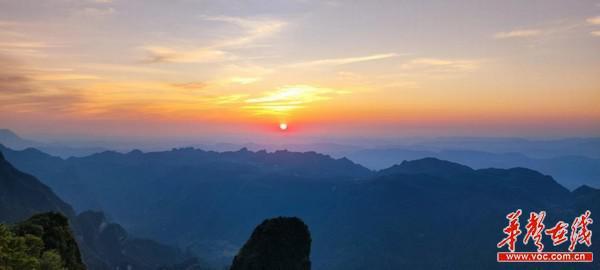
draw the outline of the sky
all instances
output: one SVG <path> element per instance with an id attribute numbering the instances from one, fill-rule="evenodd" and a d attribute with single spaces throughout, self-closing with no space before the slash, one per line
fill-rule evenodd
<path id="1" fill-rule="evenodd" d="M 334 138 L 339 137 L 465 136 L 586 137 L 600 135 L 600 1 L 571 0 L 517 1 L 334 1 L 292 0 L 288 1 L 114 0 L 0 0 L 0 126 L 25 134 L 92 137 L 108 136 L 258 140 L 281 140 L 310 137 Z M 287 124 L 287 131 L 280 130 L 281 123 Z"/>

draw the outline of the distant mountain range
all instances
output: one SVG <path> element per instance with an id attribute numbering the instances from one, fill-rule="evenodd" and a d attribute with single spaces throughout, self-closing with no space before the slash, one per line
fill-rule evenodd
<path id="1" fill-rule="evenodd" d="M 83 157 L 113 149 L 124 153 L 132 151 L 135 144 L 146 151 L 165 151 L 159 149 L 172 149 L 166 145 L 192 145 L 208 151 L 230 152 L 245 148 L 251 151 L 286 149 L 296 152 L 307 152 L 314 151 L 327 154 L 337 158 L 345 157 L 370 169 L 375 170 L 385 169 L 402 161 L 431 157 L 458 162 L 474 168 L 499 168 L 526 167 L 551 175 L 560 183 L 571 190 L 583 185 L 600 188 L 600 138 L 572 138 L 548 140 L 538 140 L 518 138 L 484 138 L 470 137 L 410 138 L 394 141 L 378 142 L 377 146 L 361 146 L 360 141 L 354 142 L 358 145 L 335 143 L 275 144 L 264 144 L 248 143 L 244 144 L 224 143 L 205 144 L 181 143 L 119 142 L 58 143 L 42 143 L 23 138 L 8 129 L 0 129 L 0 144 L 15 150 L 34 148 L 54 156 L 63 158 L 76 157 Z M 366 141 L 366 145 L 373 142 Z"/>
<path id="2" fill-rule="evenodd" d="M 571 192 L 547 175 L 526 168 L 496 169 L 473 169 L 464 165 L 432 158 L 401 162 L 384 170 L 372 171 L 347 159 L 336 159 L 315 152 L 300 153 L 285 151 L 272 152 L 243 150 L 220 153 L 189 148 L 147 153 L 134 151 L 128 153 L 106 152 L 79 158 L 60 159 L 33 149 L 19 151 L 0 149 L 15 166 L 42 179 L 77 209 L 102 209 L 134 234 L 179 246 L 196 254 L 216 266 L 228 265 L 256 224 L 267 218 L 277 216 L 296 216 L 302 218 L 311 229 L 312 247 L 311 261 L 314 269 L 526 269 L 573 267 L 580 269 L 596 269 L 600 263 L 572 265 L 496 264 L 496 245 L 503 236 L 502 229 L 506 224 L 505 214 L 520 208 L 525 212 L 546 210 L 548 225 L 560 220 L 570 221 L 584 210 L 599 211 L 600 191 L 585 185 Z M 544 239 L 548 250 L 562 250 L 554 247 Z M 533 245 L 528 245 L 521 250 L 533 250 Z M 591 251 L 598 252 L 598 245 L 592 245 Z M 577 250 L 591 250 L 580 244 Z"/>
<path id="3" fill-rule="evenodd" d="M 378 169 L 382 169 L 395 165 L 398 161 L 419 159 L 429 157 L 455 161 L 476 168 L 487 168 L 491 167 L 500 168 L 526 167 L 537 170 L 543 173 L 551 175 L 563 185 L 570 189 L 574 189 L 582 185 L 588 185 L 600 188 L 600 159 L 581 156 L 560 156 L 548 158 L 531 158 L 525 155 L 518 153 L 494 153 L 477 151 L 457 150 L 430 151 L 418 150 L 411 150 L 399 148 L 392 148 L 388 149 L 370 149 L 362 150 L 350 153 L 346 156 L 352 160 L 370 168 Z"/>
<path id="4" fill-rule="evenodd" d="M 77 147 L 60 143 L 37 142 L 33 140 L 25 139 L 8 129 L 0 129 L 0 143 L 11 148 L 20 150 L 28 148 L 36 148 L 47 153 L 65 158 L 73 156 L 84 156 L 99 152 L 106 151 L 106 148 L 98 147 Z"/>

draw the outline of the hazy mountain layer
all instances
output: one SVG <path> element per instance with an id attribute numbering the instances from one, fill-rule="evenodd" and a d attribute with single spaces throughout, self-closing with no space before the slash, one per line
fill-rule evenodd
<path id="1" fill-rule="evenodd" d="M 600 188 L 600 159 L 583 156 L 563 155 L 540 158 L 532 158 L 528 156 L 517 152 L 509 153 L 497 153 L 477 151 L 455 150 L 428 151 L 424 150 L 414 150 L 407 148 L 383 148 L 381 149 L 368 149 L 350 152 L 346 154 L 347 157 L 367 167 L 375 169 L 383 169 L 394 165 L 403 160 L 411 160 L 432 157 L 459 162 L 475 168 L 487 168 L 491 167 L 502 168 L 524 167 L 534 169 L 546 174 L 552 175 L 560 183 L 570 189 L 574 189 L 585 184 Z"/>
<path id="2" fill-rule="evenodd" d="M 474 169 L 458 164 L 431 158 L 406 162 L 378 172 L 372 172 L 347 160 L 337 160 L 315 153 L 278 152 L 274 153 L 243 151 L 220 153 L 189 149 L 180 149 L 166 152 L 146 153 L 136 151 L 125 154 L 107 152 L 83 158 L 57 160 L 32 150 L 6 152 L 7 156 L 19 166 L 48 180 L 49 184 L 66 194 L 86 192 L 86 196 L 71 197 L 82 206 L 91 198 L 118 221 L 136 234 L 175 244 L 195 252 L 216 265 L 228 265 L 256 225 L 266 218 L 276 216 L 299 216 L 311 228 L 313 269 L 503 269 L 518 266 L 498 264 L 495 259 L 496 245 L 503 237 L 502 229 L 506 224 L 505 215 L 518 208 L 525 211 L 548 211 L 547 224 L 551 225 L 559 219 L 569 221 L 586 209 L 597 209 L 598 195 L 595 189 L 587 187 L 571 192 L 546 175 L 525 168 L 503 169 Z M 591 264 L 577 265 L 577 269 L 598 266 L 598 262 Z M 546 242 L 547 250 L 563 250 L 567 247 L 554 248 Z M 535 265 L 518 265 L 519 269 L 540 267 Z M 533 250 L 532 244 L 521 249 Z M 548 265 L 543 268 L 560 267 Z"/>

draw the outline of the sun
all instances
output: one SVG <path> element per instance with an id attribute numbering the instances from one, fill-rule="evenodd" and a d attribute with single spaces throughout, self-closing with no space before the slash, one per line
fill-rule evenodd
<path id="1" fill-rule="evenodd" d="M 287 123 L 280 123 L 279 125 L 279 129 L 282 131 L 284 131 L 288 129 L 288 127 Z"/>

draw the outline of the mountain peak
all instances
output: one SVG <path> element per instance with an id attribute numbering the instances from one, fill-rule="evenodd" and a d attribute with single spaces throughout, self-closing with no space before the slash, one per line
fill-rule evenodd
<path id="1" fill-rule="evenodd" d="M 589 194 L 595 193 L 600 191 L 600 189 L 596 189 L 591 187 L 587 185 L 583 185 L 579 187 L 572 192 L 575 196 L 585 196 Z"/>
<path id="2" fill-rule="evenodd" d="M 22 138 L 10 129 L 0 129 L 0 143 L 8 147 L 22 149 L 38 143 L 25 139 Z"/>
<path id="3" fill-rule="evenodd" d="M 234 258 L 231 270 L 273 269 L 308 270 L 311 264 L 309 259 L 311 244 L 311 240 L 310 233 L 307 226 L 303 221 L 296 217 L 279 217 L 266 220 L 256 227 L 250 238 L 241 249 L 238 255 Z"/>
<path id="4" fill-rule="evenodd" d="M 409 161 L 404 160 L 401 164 L 392 166 L 392 167 L 379 171 L 379 174 L 385 175 L 398 173 L 405 174 L 420 174 L 439 175 L 444 176 L 461 174 L 466 173 L 470 173 L 474 171 L 473 169 L 467 166 L 445 160 L 441 160 L 436 158 L 430 157 L 426 158 Z"/>
<path id="5" fill-rule="evenodd" d="M 1 130 L 0 128 L 0 138 L 5 139 L 21 139 L 18 135 L 11 130 L 9 129 L 2 128 Z"/>

